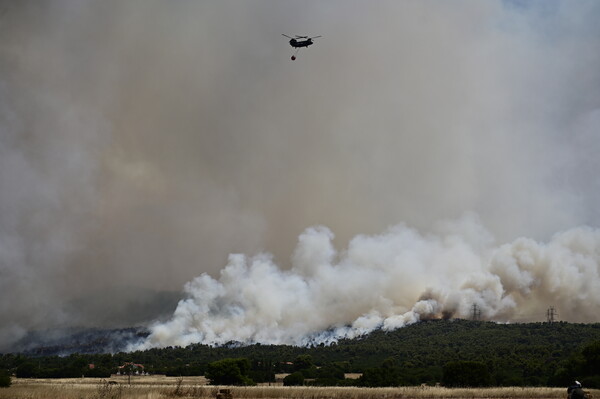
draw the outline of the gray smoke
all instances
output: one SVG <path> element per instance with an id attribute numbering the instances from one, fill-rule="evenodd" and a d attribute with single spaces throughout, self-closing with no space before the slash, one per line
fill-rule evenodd
<path id="1" fill-rule="evenodd" d="M 355 237 L 344 252 L 339 253 L 332 247 L 332 232 L 322 227 L 307 229 L 300 237 L 290 270 L 281 270 L 266 254 L 249 258 L 233 254 L 217 280 L 205 274 L 185 285 L 188 298 L 180 302 L 171 320 L 155 325 L 149 339 L 131 349 L 145 349 L 157 346 L 185 346 L 192 343 L 222 344 L 232 341 L 303 345 L 359 336 L 378 328 L 393 330 L 423 319 L 450 317 L 471 318 L 473 305 L 482 319 L 504 321 L 543 319 L 550 303 L 564 313 L 564 317 L 573 321 L 595 320 L 600 302 L 600 230 L 577 228 L 556 235 L 546 244 L 523 238 L 497 247 L 492 246 L 491 237 L 473 214 L 460 219 L 439 223 L 432 233 L 423 234 L 406 226 L 397 226 L 380 235 Z"/>
<path id="2" fill-rule="evenodd" d="M 486 318 L 498 320 L 538 320 L 547 306 L 556 305 L 563 320 L 596 321 L 590 307 L 595 306 L 591 275 L 598 266 L 596 229 L 600 221 L 599 143 L 600 99 L 599 5 L 594 1 L 458 1 L 445 3 L 425 1 L 222 1 L 216 2 L 133 0 L 0 1 L 0 298 L 0 349 L 7 348 L 28 330 L 75 326 L 130 326 L 169 313 L 176 307 L 171 294 L 191 279 L 173 317 L 155 328 L 147 346 L 175 342 L 239 340 L 299 342 L 323 329 L 345 329 L 349 335 L 378 326 L 398 326 L 423 317 L 462 316 L 473 303 L 479 304 Z M 313 47 L 301 50 L 296 61 L 282 33 L 322 35 Z M 567 275 L 582 283 L 576 292 L 562 285 Z M 232 253 L 269 255 L 227 257 Z"/>

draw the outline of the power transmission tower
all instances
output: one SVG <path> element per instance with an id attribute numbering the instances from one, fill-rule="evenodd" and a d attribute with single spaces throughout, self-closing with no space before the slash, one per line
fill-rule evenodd
<path id="1" fill-rule="evenodd" d="M 478 304 L 473 304 L 472 307 L 472 320 L 479 320 L 481 315 L 481 311 L 477 305 Z"/>
<path id="2" fill-rule="evenodd" d="M 559 315 L 556 312 L 554 307 L 550 307 L 547 311 L 547 322 L 550 323 L 550 324 L 555 322 L 555 317 Z"/>

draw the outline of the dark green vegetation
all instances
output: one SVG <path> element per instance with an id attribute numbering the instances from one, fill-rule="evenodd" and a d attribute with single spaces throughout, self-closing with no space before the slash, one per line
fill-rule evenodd
<path id="1" fill-rule="evenodd" d="M 0 388 L 4 388 L 12 386 L 11 385 L 11 378 L 7 370 L 2 369 L 1 371 L 0 369 Z"/>
<path id="2" fill-rule="evenodd" d="M 543 323 L 509 324 L 462 320 L 444 321 L 440 320 L 423 322 L 391 332 L 377 331 L 360 339 L 344 340 L 329 346 L 321 345 L 305 348 L 280 345 L 256 345 L 244 346 L 233 343 L 224 347 L 213 347 L 197 344 L 184 348 L 172 347 L 129 353 L 36 357 L 14 354 L 0 355 L 0 369 L 9 370 L 20 377 L 107 377 L 127 362 L 142 363 L 148 373 L 174 375 L 206 375 L 216 383 L 222 378 L 236 378 L 230 383 L 241 384 L 272 381 L 275 373 L 292 373 L 285 383 L 289 385 L 300 384 L 386 386 L 442 383 L 449 386 L 566 386 L 576 377 L 588 388 L 600 388 L 600 324 Z M 359 381 L 344 381 L 344 372 L 360 372 L 364 375 Z"/>
<path id="3" fill-rule="evenodd" d="M 491 385 L 491 381 L 489 371 L 487 366 L 484 362 L 468 361 L 452 361 L 445 364 L 443 368 L 443 372 L 442 385 L 449 387 L 459 387 L 463 386 L 474 387 L 483 387 Z"/>
<path id="4" fill-rule="evenodd" d="M 210 363 L 207 367 L 206 372 L 206 379 L 207 377 L 212 385 L 253 385 L 254 383 L 248 375 L 251 367 L 249 360 L 244 358 L 239 358 L 235 359 L 227 358 Z"/>

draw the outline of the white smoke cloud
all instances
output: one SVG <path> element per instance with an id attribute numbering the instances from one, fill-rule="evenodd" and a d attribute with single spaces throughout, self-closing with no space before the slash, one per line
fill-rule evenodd
<path id="1" fill-rule="evenodd" d="M 153 326 L 149 338 L 135 349 L 174 345 L 183 346 L 193 343 L 220 344 L 230 342 L 306 345 L 362 335 L 378 328 L 393 330 L 424 319 L 448 317 L 470 318 L 473 304 L 479 309 L 482 319 L 501 321 L 543 320 L 547 308 L 554 305 L 564 320 L 579 321 L 593 319 L 600 303 L 600 231 L 582 227 L 558 233 L 546 244 L 523 238 L 497 247 L 476 216 L 469 214 L 456 221 L 440 223 L 431 233 L 424 234 L 401 224 L 378 236 L 358 236 L 351 240 L 346 251 L 337 253 L 332 244 L 333 233 L 325 227 L 308 228 L 300 237 L 290 270 L 284 270 L 276 265 L 270 256 L 263 254 L 253 257 L 231 255 L 218 280 L 204 274 L 184 286 L 188 298 L 180 302 L 170 321 Z"/>

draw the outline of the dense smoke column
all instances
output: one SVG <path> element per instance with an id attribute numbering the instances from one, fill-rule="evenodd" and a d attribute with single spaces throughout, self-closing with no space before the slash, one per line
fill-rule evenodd
<path id="1" fill-rule="evenodd" d="M 150 337 L 137 348 L 178 345 L 183 346 L 193 343 L 222 344 L 229 342 L 305 345 L 333 341 L 343 337 L 355 337 L 379 328 L 391 330 L 425 319 L 457 317 L 470 319 L 473 304 L 480 310 L 482 319 L 502 322 L 543 320 L 546 309 L 552 305 L 559 309 L 563 319 L 573 321 L 595 321 L 600 298 L 600 231 L 589 228 L 576 228 L 557 234 L 546 244 L 523 238 L 497 247 L 474 215 L 468 215 L 458 220 L 438 224 L 432 233 L 424 234 L 403 225 L 394 227 L 380 236 L 356 236 L 343 253 L 337 253 L 332 245 L 333 233 L 324 227 L 309 228 L 300 236 L 290 271 L 281 269 L 265 254 L 250 258 L 233 254 L 217 280 L 205 274 L 185 285 L 188 298 L 180 302 L 170 321 L 152 326 Z"/>

